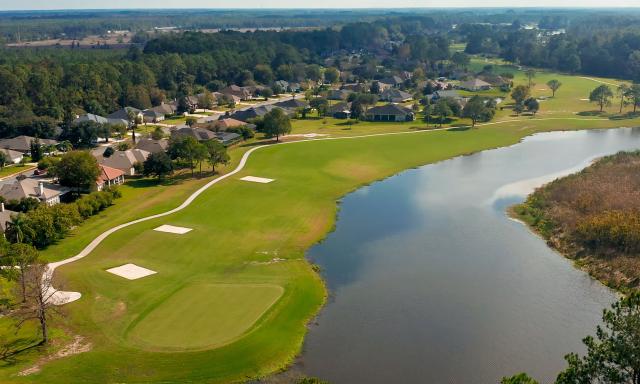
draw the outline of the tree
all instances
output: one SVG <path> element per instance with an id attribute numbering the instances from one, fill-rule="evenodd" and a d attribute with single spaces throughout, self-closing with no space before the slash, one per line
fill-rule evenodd
<path id="1" fill-rule="evenodd" d="M 603 326 L 598 326 L 596 330 L 596 337 L 589 336 L 582 340 L 588 352 L 582 357 L 575 353 L 565 356 L 568 367 L 557 376 L 556 384 L 586 384 L 593 383 L 640 384 L 640 293 L 634 292 L 627 297 L 621 299 L 603 312 Z"/>
<path id="2" fill-rule="evenodd" d="M 470 58 L 469 55 L 468 55 L 463 52 L 456 52 L 452 55 L 451 60 L 454 64 L 456 67 L 466 69 L 470 62 Z"/>
<path id="3" fill-rule="evenodd" d="M 521 104 L 529 97 L 530 93 L 530 88 L 526 86 L 522 85 L 517 85 L 519 86 L 514 87 L 511 93 L 511 96 L 513 100 L 514 100 L 516 104 Z"/>
<path id="4" fill-rule="evenodd" d="M 198 105 L 203 109 L 212 109 L 214 104 L 214 98 L 212 94 L 208 90 L 204 90 L 198 97 Z"/>
<path id="5" fill-rule="evenodd" d="M 562 85 L 562 83 L 558 80 L 554 79 L 547 81 L 547 85 L 552 91 L 552 97 L 555 97 L 555 94 L 557 91 Z"/>
<path id="6" fill-rule="evenodd" d="M 132 138 L 134 146 L 136 142 L 136 129 L 138 124 L 142 123 L 142 121 L 139 114 L 136 113 L 133 109 L 129 108 L 128 110 L 127 108 L 127 120 L 132 130 Z"/>
<path id="7" fill-rule="evenodd" d="M 517 114 L 515 115 L 519 115 L 524 111 L 524 107 L 525 108 L 523 103 L 516 103 L 513 108 L 513 111 Z"/>
<path id="8" fill-rule="evenodd" d="M 339 80 L 340 76 L 340 73 L 338 69 L 334 67 L 328 67 L 324 72 L 324 80 L 330 84 L 335 83 Z"/>
<path id="9" fill-rule="evenodd" d="M 267 101 L 269 97 L 270 97 L 273 95 L 273 91 L 269 88 L 266 88 L 261 91 L 261 95 L 263 96 L 265 101 Z"/>
<path id="10" fill-rule="evenodd" d="M 171 140 L 170 143 L 168 153 L 171 158 L 175 159 L 179 159 L 188 163 L 192 175 L 193 177 L 196 163 L 201 159 L 205 157 L 206 148 L 194 138 L 190 136 L 183 136 Z"/>
<path id="11" fill-rule="evenodd" d="M 227 152 L 226 147 L 216 140 L 209 140 L 203 143 L 206 148 L 208 156 L 207 161 L 211 164 L 213 173 L 215 171 L 215 166 L 218 164 L 227 164 L 230 158 Z"/>
<path id="12" fill-rule="evenodd" d="M 617 93 L 620 99 L 620 106 L 619 113 L 622 114 L 623 108 L 626 103 L 627 98 L 629 94 L 630 89 L 628 85 L 624 83 L 621 83 L 617 88 Z"/>
<path id="13" fill-rule="evenodd" d="M 438 100 L 434 106 L 433 111 L 434 114 L 439 117 L 439 125 L 442 126 L 444 119 L 453 114 L 453 113 L 449 105 L 445 99 L 442 98 Z"/>
<path id="14" fill-rule="evenodd" d="M 539 103 L 536 98 L 531 97 L 526 100 L 525 99 L 524 106 L 528 109 L 526 110 L 530 112 L 535 116 L 539 109 Z"/>
<path id="15" fill-rule="evenodd" d="M 528 86 L 530 89 L 533 85 L 533 78 L 535 78 L 536 74 L 535 70 L 531 69 L 527 69 L 529 70 L 526 70 L 525 74 L 528 80 Z"/>
<path id="16" fill-rule="evenodd" d="M 470 118 L 472 121 L 472 127 L 475 127 L 476 123 L 481 117 L 487 113 L 484 99 L 476 95 L 471 98 L 466 104 L 462 111 L 462 117 Z"/>
<path id="17" fill-rule="evenodd" d="M 72 151 L 63 155 L 60 161 L 56 167 L 60 185 L 74 187 L 78 194 L 83 190 L 89 190 L 94 186 L 100 171 L 97 161 L 89 152 L 81 151 Z"/>
<path id="18" fill-rule="evenodd" d="M 520 373 L 510 377 L 503 377 L 500 382 L 500 384 L 538 384 L 538 382 L 530 377 L 525 373 Z"/>
<path id="19" fill-rule="evenodd" d="M 18 281 L 20 289 L 20 294 L 22 302 L 27 302 L 27 272 L 30 265 L 36 262 L 38 258 L 38 252 L 31 244 L 15 243 L 10 245 L 9 246 L 6 256 L 2 258 L 2 265 L 9 267 L 5 271 L 9 280 Z"/>
<path id="20" fill-rule="evenodd" d="M 30 152 L 31 158 L 33 162 L 37 162 L 41 159 L 43 158 L 44 154 L 43 149 L 41 145 L 40 140 L 36 137 L 35 139 L 30 142 Z"/>
<path id="21" fill-rule="evenodd" d="M 185 121 L 185 124 L 190 127 L 193 127 L 197 122 L 197 118 L 193 117 L 187 117 Z"/>
<path id="22" fill-rule="evenodd" d="M 0 151 L 0 170 L 5 167 L 5 166 L 9 160 L 9 159 L 6 153 L 2 151 Z"/>
<path id="23" fill-rule="evenodd" d="M 25 215 L 21 213 L 16 214 L 18 215 L 12 215 L 11 220 L 8 224 L 7 227 L 6 235 L 9 240 L 16 243 L 22 243 L 25 239 L 33 236 L 33 229 L 30 227 Z"/>
<path id="24" fill-rule="evenodd" d="M 164 178 L 172 173 L 174 168 L 173 163 L 171 159 L 166 153 L 162 152 L 158 152 L 156 153 L 151 153 L 148 157 L 144 162 L 143 168 L 143 172 L 144 176 L 148 176 L 152 175 L 160 179 Z"/>
<path id="25" fill-rule="evenodd" d="M 600 112 L 602 112 L 605 106 L 612 104 L 610 100 L 613 96 L 613 93 L 610 87 L 604 84 L 594 89 L 590 94 L 589 97 L 590 102 L 596 103 L 600 108 Z"/>
<path id="26" fill-rule="evenodd" d="M 26 300 L 16 310 L 11 312 L 11 316 L 18 319 L 18 329 L 26 322 L 32 320 L 36 320 L 39 325 L 42 338 L 41 344 L 45 344 L 49 341 L 48 326 L 49 321 L 55 310 L 54 296 L 57 291 L 52 286 L 52 274 L 46 263 L 40 262 L 35 262 L 29 265 L 25 272 L 25 284 Z"/>
<path id="27" fill-rule="evenodd" d="M 156 127 L 151 133 L 151 138 L 154 140 L 160 140 L 164 138 L 164 132 L 162 128 L 160 127 Z"/>
<path id="28" fill-rule="evenodd" d="M 276 141 L 279 141 L 279 137 L 286 134 L 291 132 L 291 126 L 290 119 L 282 109 L 278 108 L 274 108 L 269 112 L 264 115 L 263 122 L 263 130 L 267 137 L 276 137 Z"/>

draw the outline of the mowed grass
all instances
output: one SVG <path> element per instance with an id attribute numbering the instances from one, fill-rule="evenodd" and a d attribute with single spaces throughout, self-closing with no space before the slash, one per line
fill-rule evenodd
<path id="1" fill-rule="evenodd" d="M 94 345 L 91 351 L 48 362 L 40 372 L 27 376 L 17 376 L 18 372 L 32 365 L 31 357 L 18 357 L 15 362 L 0 371 L 0 382 L 72 383 L 77 382 L 234 382 L 262 376 L 284 368 L 300 351 L 308 322 L 324 303 L 326 293 L 321 279 L 304 257 L 305 251 L 334 227 L 337 199 L 362 185 L 392 175 L 405 169 L 487 149 L 517 143 L 522 137 L 540 131 L 613 127 L 638 124 L 638 119 L 621 121 L 568 115 L 564 116 L 530 117 L 499 121 L 478 128 L 431 131 L 411 130 L 408 124 L 372 123 L 370 132 L 363 127 L 359 134 L 399 132 L 404 134 L 349 139 L 310 141 L 266 147 L 254 152 L 242 172 L 215 185 L 200 196 L 188 208 L 173 215 L 128 227 L 110 236 L 88 257 L 56 270 L 57 287 L 82 292 L 82 299 L 63 307 L 68 313 L 67 320 L 58 319 L 55 326 L 86 337 Z M 174 351 L 179 337 L 185 343 L 211 331 L 169 329 L 166 335 L 157 335 L 170 325 L 154 331 L 154 316 L 162 317 L 162 312 L 199 322 L 204 309 L 214 298 L 193 293 L 189 298 L 192 304 L 178 307 L 171 300 L 186 287 L 200 287 L 203 282 L 213 285 L 254 285 L 283 287 L 282 295 L 262 314 L 247 314 L 246 329 L 240 331 L 234 326 L 219 327 L 225 332 L 215 337 L 229 341 L 207 347 L 182 345 L 187 351 Z M 171 186 L 152 186 L 149 193 L 133 192 L 115 206 L 105 211 L 104 217 L 79 228 L 74 235 L 46 251 L 46 256 L 57 259 L 72 256 L 103 230 L 125 220 L 175 207 L 204 180 L 199 180 L 171 195 Z M 159 272 L 151 277 L 130 281 L 109 274 L 104 270 L 124 263 L 133 263 Z M 152 231 L 162 223 L 193 228 L 193 232 L 180 236 Z M 247 183 L 238 179 L 247 175 L 276 179 L 270 184 Z M 587 89 L 594 85 L 590 80 L 580 79 L 581 88 Z M 236 164 L 244 147 L 232 151 Z M 245 303 L 236 301 L 234 311 L 242 312 Z M 165 340 L 146 340 L 142 337 L 158 337 Z"/>
<path id="2" fill-rule="evenodd" d="M 245 332 L 279 299 L 284 291 L 282 287 L 274 285 L 224 284 L 192 283 L 176 292 L 145 316 L 136 324 L 128 335 L 129 339 L 143 346 L 162 350 L 167 349 L 181 350 L 210 348 L 222 345 L 235 339 Z"/>

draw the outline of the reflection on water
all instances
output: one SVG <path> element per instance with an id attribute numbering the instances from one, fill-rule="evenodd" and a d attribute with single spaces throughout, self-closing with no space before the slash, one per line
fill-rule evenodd
<path id="1" fill-rule="evenodd" d="M 583 350 L 580 339 L 593 331 L 600 318 L 602 309 L 615 299 L 614 294 L 549 249 L 541 239 L 531 234 L 524 226 L 506 218 L 504 211 L 507 206 L 519 201 L 538 184 L 587 165 L 594 157 L 640 147 L 640 136 L 636 129 L 551 133 L 534 136 L 517 145 L 458 158 L 408 171 L 350 194 L 343 200 L 335 232 L 308 252 L 308 257 L 322 266 L 332 297 L 307 337 L 301 366 L 307 375 L 319 376 L 334 383 L 381 383 L 404 382 L 455 383 L 496 383 L 502 376 L 525 371 L 544 381 L 551 381 L 564 365 L 563 357 L 567 352 Z"/>

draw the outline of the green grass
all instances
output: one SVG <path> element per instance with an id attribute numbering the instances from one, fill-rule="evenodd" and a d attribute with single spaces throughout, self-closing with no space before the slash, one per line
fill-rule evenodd
<path id="1" fill-rule="evenodd" d="M 35 169 L 35 165 L 29 165 L 15 164 L 17 165 L 12 165 L 6 166 L 1 169 L 0 170 L 0 178 L 8 177 L 9 176 L 31 169 Z"/>
<path id="2" fill-rule="evenodd" d="M 282 295 L 283 288 L 276 285 L 248 285 L 192 283 L 176 292 L 145 316 L 136 324 L 128 335 L 129 339 L 142 345 L 161 350 L 170 349 L 178 350 L 211 348 L 225 344 L 237 338 L 249 329 Z"/>
<path id="3" fill-rule="evenodd" d="M 310 141 L 260 149 L 252 155 L 243 171 L 207 190 L 187 208 L 171 216 L 130 226 L 110 236 L 86 258 L 60 268 L 56 274 L 59 286 L 83 293 L 81 300 L 65 306 L 69 320 L 58 320 L 56 325 L 71 334 L 81 334 L 93 343 L 92 351 L 49 362 L 39 373 L 23 377 L 15 376 L 30 363 L 21 361 L 0 371 L 0 382 L 70 383 L 75 382 L 231 382 L 262 376 L 283 368 L 299 353 L 306 330 L 306 325 L 324 303 L 326 291 L 318 275 L 304 257 L 304 252 L 333 228 L 338 199 L 361 185 L 390 176 L 405 169 L 495 147 L 510 145 L 535 132 L 568 129 L 603 128 L 637 124 L 639 119 L 623 121 L 577 116 L 572 112 L 513 119 L 506 110 L 500 113 L 496 123 L 475 129 L 417 131 L 414 124 L 360 123 L 349 128 L 349 135 L 389 132 L 412 132 L 416 133 L 342 140 Z M 76 231 L 73 236 L 45 251 L 46 258 L 57 259 L 72 256 L 105 228 L 133 218 L 175 207 L 204 180 L 170 186 L 127 186 L 122 201 Z M 222 308 L 202 308 L 219 299 L 203 293 L 202 282 L 212 285 L 253 285 L 282 287 L 283 294 L 267 311 L 266 300 L 239 325 L 220 327 L 221 333 L 201 329 L 163 331 L 175 323 L 158 319 L 179 313 L 183 322 L 199 321 L 203 313 L 224 313 Z M 105 273 L 105 269 L 126 263 L 134 263 L 159 272 L 151 277 L 130 281 Z M 294 122 L 294 132 L 327 132 L 338 136 L 344 127 L 335 120 L 303 120 Z M 554 102 L 558 104 L 582 93 L 596 84 L 589 80 L 568 78 Z M 164 223 L 194 228 L 185 236 L 171 236 L 151 230 Z M 243 183 L 237 179 L 247 175 L 274 178 L 273 184 Z M 181 306 L 172 301 L 187 295 L 193 304 Z M 153 349 L 170 349 L 179 345 L 191 351 L 183 352 Z M 235 163 L 245 147 L 232 150 Z M 243 316 L 232 314 L 226 320 Z"/>

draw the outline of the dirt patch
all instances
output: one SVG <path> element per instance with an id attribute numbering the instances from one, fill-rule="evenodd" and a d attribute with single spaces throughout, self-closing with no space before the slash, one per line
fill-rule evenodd
<path id="1" fill-rule="evenodd" d="M 44 357 L 40 359 L 32 366 L 18 373 L 19 376 L 27 376 L 39 372 L 45 364 L 51 361 L 78 354 L 90 351 L 92 347 L 91 343 L 86 341 L 84 337 L 78 335 L 74 337 L 72 342 L 66 345 L 53 354 Z"/>

